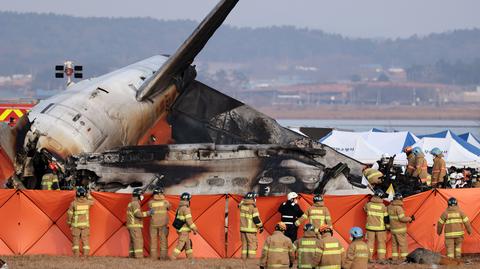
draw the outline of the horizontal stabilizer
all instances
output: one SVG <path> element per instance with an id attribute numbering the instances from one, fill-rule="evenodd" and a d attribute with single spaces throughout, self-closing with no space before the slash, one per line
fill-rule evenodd
<path id="1" fill-rule="evenodd" d="M 172 84 L 172 79 L 176 76 L 181 75 L 186 68 L 192 63 L 194 59 L 200 52 L 214 33 L 221 25 L 227 16 L 238 2 L 238 0 L 223 0 L 216 5 L 216 6 L 207 16 L 176 52 L 163 64 L 158 71 L 141 86 L 137 93 L 136 97 L 138 101 L 142 101 L 154 94 L 162 91 Z"/>

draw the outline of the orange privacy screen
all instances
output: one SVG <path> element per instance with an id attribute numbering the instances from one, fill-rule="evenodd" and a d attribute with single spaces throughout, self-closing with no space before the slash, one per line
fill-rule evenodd
<path id="1" fill-rule="evenodd" d="M 34 254 L 71 255 L 71 234 L 66 222 L 66 212 L 70 203 L 74 198 L 73 191 L 0 190 L 0 255 L 29 255 Z M 409 250 L 422 247 L 439 252 L 445 252 L 443 236 L 436 236 L 436 224 L 441 214 L 446 207 L 448 198 L 453 196 L 457 198 L 460 206 L 468 216 L 473 226 L 473 234 L 466 237 L 463 246 L 464 253 L 480 253 L 480 220 L 478 216 L 480 205 L 476 200 L 480 193 L 480 189 L 462 189 L 460 190 L 435 190 L 409 197 L 404 200 L 407 215 L 415 214 L 416 221 L 408 225 Z M 238 205 L 242 197 L 238 195 L 194 195 L 191 202 L 192 216 L 199 229 L 199 233 L 192 236 L 195 257 L 214 258 L 240 257 L 239 216 Z M 94 192 L 93 196 L 95 201 L 90 213 L 91 227 L 90 245 L 92 256 L 128 256 L 128 231 L 125 226 L 126 208 L 132 196 L 124 194 Z M 363 208 L 369 197 L 361 194 L 352 196 L 325 196 L 325 202 L 331 213 L 335 235 L 347 248 L 349 240 L 349 229 L 353 226 L 365 227 L 365 215 Z M 276 210 L 286 197 L 263 197 L 257 199 L 257 204 L 265 229 L 264 233 L 258 235 L 260 250 L 266 237 L 273 232 L 275 224 L 281 219 Z M 172 205 L 169 215 L 172 223 L 179 200 L 178 196 L 166 196 Z M 149 237 L 148 232 L 149 218 L 144 220 L 144 253 L 148 255 Z M 304 211 L 312 202 L 312 195 L 300 195 L 299 205 Z M 171 226 L 168 242 L 170 252 L 175 246 L 177 235 Z M 147 211 L 147 205 L 150 195 L 142 203 L 142 209 Z M 224 216 L 228 208 L 228 217 Z M 389 247 L 388 256 L 392 252 Z"/>

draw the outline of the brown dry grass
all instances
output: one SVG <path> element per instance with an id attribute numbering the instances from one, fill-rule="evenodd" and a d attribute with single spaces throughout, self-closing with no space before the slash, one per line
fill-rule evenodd
<path id="1" fill-rule="evenodd" d="M 251 260 L 244 262 L 238 259 L 200 259 L 188 260 L 166 261 L 156 261 L 146 258 L 141 260 L 113 257 L 99 257 L 79 258 L 55 256 L 7 256 L 1 258 L 8 262 L 9 268 L 36 269 L 41 269 L 45 268 L 60 269 L 76 268 L 81 269 L 89 268 L 102 269 L 145 269 L 157 268 L 168 269 L 181 269 L 185 268 L 192 269 L 201 269 L 205 268 L 212 269 L 258 269 L 258 260 Z M 442 266 L 434 267 L 427 265 L 405 264 L 407 265 L 395 265 L 389 264 L 387 265 L 373 264 L 368 265 L 370 269 L 403 268 L 407 269 L 448 268 L 460 268 L 471 269 L 480 267 L 480 258 L 472 257 L 466 259 L 472 263 L 470 264 L 452 267 L 444 267 Z"/>

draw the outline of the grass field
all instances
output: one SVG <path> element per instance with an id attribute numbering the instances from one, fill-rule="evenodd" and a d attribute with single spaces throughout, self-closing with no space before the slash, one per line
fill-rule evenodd
<path id="1" fill-rule="evenodd" d="M 138 260 L 134 259 L 110 257 L 97 257 L 81 258 L 50 256 L 6 256 L 1 258 L 6 261 L 10 269 L 24 268 L 27 269 L 41 269 L 45 268 L 60 269 L 65 269 L 69 268 L 76 269 L 96 268 L 101 269 L 149 269 L 153 268 L 172 269 L 181 269 L 185 268 L 192 269 L 201 269 L 205 268 L 212 269 L 258 269 L 258 260 L 249 260 L 245 262 L 238 259 L 201 259 L 168 261 L 155 261 L 148 258 Z M 385 265 L 375 264 L 370 264 L 369 268 L 381 269 L 394 268 L 418 269 L 423 268 L 479 268 L 480 266 L 480 259 L 473 257 L 466 259 L 471 263 L 460 266 L 450 267 L 410 264 L 397 265 L 389 264 Z"/>

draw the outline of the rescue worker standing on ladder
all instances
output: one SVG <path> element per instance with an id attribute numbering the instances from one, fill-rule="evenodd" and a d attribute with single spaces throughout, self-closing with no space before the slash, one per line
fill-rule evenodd
<path id="1" fill-rule="evenodd" d="M 178 236 L 179 236 L 177 244 L 173 251 L 171 259 L 176 259 L 180 253 L 184 250 L 187 258 L 189 259 L 193 258 L 193 252 L 192 243 L 190 239 L 190 232 L 192 231 L 196 235 L 198 231 L 197 227 L 193 221 L 190 208 L 191 195 L 186 192 L 181 194 L 179 206 L 177 210 L 175 220 L 173 225 L 177 230 Z M 176 223 L 180 223 L 177 225 Z"/>
<path id="2" fill-rule="evenodd" d="M 384 196 L 384 192 L 380 189 L 374 190 L 374 195 L 369 202 L 365 205 L 364 209 L 367 215 L 366 225 L 367 235 L 367 241 L 369 249 L 369 259 L 373 260 L 375 241 L 377 244 L 377 256 L 379 260 L 384 260 L 386 255 L 386 226 L 389 222 L 389 220 L 386 206 L 384 205 L 382 197 Z"/>
<path id="3" fill-rule="evenodd" d="M 53 162 L 49 162 L 48 165 L 47 173 L 42 176 L 42 180 L 41 182 L 42 186 L 42 190 L 59 190 L 59 182 L 57 174 L 57 168 L 55 164 Z"/>
<path id="4" fill-rule="evenodd" d="M 89 209 L 93 204 L 93 200 L 92 198 L 83 187 L 79 186 L 76 191 L 76 198 L 71 204 L 67 212 L 67 224 L 69 224 L 71 228 L 72 234 L 72 250 L 75 257 L 80 256 L 80 240 L 82 241 L 83 249 L 83 255 L 88 256 L 90 251 L 89 242 L 90 227 L 89 218 Z"/>
<path id="5" fill-rule="evenodd" d="M 363 240 L 363 232 L 361 228 L 357 227 L 353 227 L 350 231 L 350 240 L 352 241 L 348 248 L 344 263 L 342 267 L 345 269 L 367 269 L 368 267 L 369 252 L 367 244 Z"/>
<path id="6" fill-rule="evenodd" d="M 431 183 L 433 188 L 438 187 L 439 184 L 444 182 L 444 179 L 447 173 L 446 165 L 444 160 L 442 151 L 438 148 L 436 147 L 431 150 L 431 154 L 434 156 L 433 163 L 432 172 Z"/>
<path id="7" fill-rule="evenodd" d="M 283 221 L 276 224 L 274 233 L 268 237 L 265 241 L 260 262 L 260 269 L 283 269 L 292 268 L 293 266 L 295 251 L 293 244 L 289 238 L 283 235 L 287 228 Z"/>
<path id="8" fill-rule="evenodd" d="M 421 148 L 417 147 L 413 148 L 413 152 L 415 156 L 415 169 L 412 174 L 412 177 L 420 179 L 421 182 L 430 185 L 431 181 L 430 175 L 428 173 L 427 168 L 428 170 L 428 165 L 423 152 Z"/>
<path id="9" fill-rule="evenodd" d="M 324 225 L 318 230 L 321 236 L 320 245 L 320 251 L 321 257 L 318 266 L 315 268 L 322 269 L 340 269 L 345 259 L 345 251 L 339 240 L 333 236 L 333 230 L 330 226 Z"/>
<path id="10" fill-rule="evenodd" d="M 392 235 L 392 259 L 396 260 L 400 257 L 401 260 L 405 260 L 408 253 L 408 246 L 406 234 L 407 234 L 407 223 L 414 221 L 414 216 L 409 217 L 405 216 L 405 212 L 403 206 L 403 196 L 399 193 L 395 193 L 393 200 L 387 208 L 390 221 L 390 231 Z"/>
<path id="11" fill-rule="evenodd" d="M 412 176 L 413 173 L 415 169 L 415 156 L 413 153 L 413 148 L 410 146 L 406 147 L 403 150 L 407 157 L 407 167 L 405 171 L 405 175 L 408 176 Z"/>
<path id="12" fill-rule="evenodd" d="M 310 269 L 315 268 L 319 262 L 321 257 L 320 250 L 320 239 L 318 239 L 316 235 L 315 228 L 311 223 L 304 225 L 304 233 L 303 237 L 299 239 L 294 242 L 294 246 L 296 251 L 297 263 L 297 269 Z"/>
<path id="13" fill-rule="evenodd" d="M 169 202 L 166 200 L 162 189 L 156 188 L 153 192 L 153 198 L 149 202 L 149 207 L 152 211 L 150 225 L 150 257 L 153 259 L 157 259 L 158 251 L 158 240 L 160 240 L 160 259 L 165 260 L 168 255 L 168 244 L 167 240 L 169 231 L 168 225 L 169 221 L 168 212 L 171 206 Z"/>
<path id="14" fill-rule="evenodd" d="M 318 194 L 313 197 L 313 205 L 307 209 L 305 213 L 295 222 L 295 225 L 298 226 L 305 220 L 309 219 L 309 223 L 313 225 L 317 234 L 320 227 L 326 224 L 330 227 L 332 227 L 331 217 L 330 213 L 328 209 L 324 204 L 323 196 Z"/>
<path id="15" fill-rule="evenodd" d="M 143 258 L 143 237 L 142 233 L 143 223 L 143 218 L 150 216 L 150 212 L 141 212 L 141 202 L 144 198 L 142 189 L 137 188 L 132 191 L 132 201 L 128 204 L 127 211 L 127 228 L 129 232 L 130 236 L 129 257 L 139 258 Z"/>
<path id="16" fill-rule="evenodd" d="M 240 228 L 242 248 L 241 255 L 242 259 L 255 258 L 257 253 L 257 230 L 261 233 L 263 232 L 263 225 L 259 215 L 259 213 L 255 203 L 256 194 L 252 192 L 248 192 L 244 197 L 244 199 L 239 203 L 240 215 Z"/>
<path id="17" fill-rule="evenodd" d="M 290 238 L 293 243 L 297 238 L 298 225 L 295 225 L 297 219 L 301 217 L 303 213 L 298 204 L 298 194 L 294 192 L 287 193 L 287 201 L 281 204 L 278 211 L 281 215 L 281 220 L 287 227 L 285 235 Z"/>
<path id="18" fill-rule="evenodd" d="M 443 212 L 437 224 L 437 234 L 441 236 L 444 224 L 445 226 L 445 241 L 447 253 L 447 256 L 451 258 L 461 258 L 462 254 L 462 243 L 464 239 L 464 227 L 465 227 L 469 235 L 473 232 L 470 224 L 469 219 L 465 214 L 458 206 L 456 198 L 452 197 L 448 201 L 448 205 L 447 209 Z"/>

